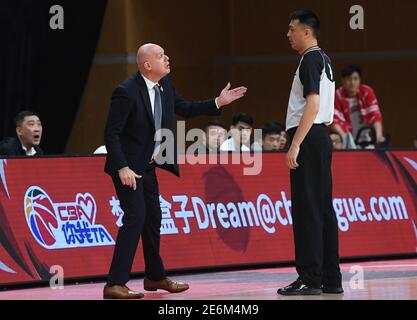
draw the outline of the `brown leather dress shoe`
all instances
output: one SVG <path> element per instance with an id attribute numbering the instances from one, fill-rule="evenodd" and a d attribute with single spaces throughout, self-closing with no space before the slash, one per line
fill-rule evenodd
<path id="1" fill-rule="evenodd" d="M 188 290 L 189 289 L 189 285 L 185 283 L 172 281 L 168 278 L 162 279 L 164 280 L 155 281 L 149 280 L 151 279 L 144 278 L 144 289 L 147 291 L 155 291 L 158 289 L 165 290 L 171 293 L 176 293 Z"/>
<path id="2" fill-rule="evenodd" d="M 103 298 L 106 299 L 140 299 L 144 297 L 144 294 L 139 292 L 135 292 L 131 290 L 126 286 L 122 286 L 118 285 L 108 286 L 106 285 L 103 290 Z"/>

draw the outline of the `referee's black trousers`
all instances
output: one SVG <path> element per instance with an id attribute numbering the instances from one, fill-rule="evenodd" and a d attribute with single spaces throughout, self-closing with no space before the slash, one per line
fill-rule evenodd
<path id="1" fill-rule="evenodd" d="M 315 125 L 314 124 L 301 144 L 297 160 L 299 167 L 290 172 L 292 209 L 293 227 L 295 249 L 296 269 L 300 279 L 307 285 L 318 289 L 322 285 L 334 287 L 341 287 L 341 275 L 339 265 L 338 242 L 338 229 L 336 216 L 332 204 L 332 175 L 331 171 L 332 151 L 332 143 L 327 128 L 324 124 Z M 287 130 L 291 143 L 297 128 Z"/>

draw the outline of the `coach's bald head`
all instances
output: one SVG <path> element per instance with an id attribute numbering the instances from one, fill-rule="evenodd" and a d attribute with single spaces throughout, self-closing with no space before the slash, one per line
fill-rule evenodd
<path id="1" fill-rule="evenodd" d="M 156 44 L 151 43 L 147 43 L 139 47 L 137 54 L 137 63 L 140 73 L 153 82 L 157 82 L 163 77 L 170 73 L 170 69 L 169 58 L 165 53 L 163 48 Z"/>

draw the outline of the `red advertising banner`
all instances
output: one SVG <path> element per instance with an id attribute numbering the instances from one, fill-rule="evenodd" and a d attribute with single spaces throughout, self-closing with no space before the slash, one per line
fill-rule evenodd
<path id="1" fill-rule="evenodd" d="M 110 264 L 118 228 L 122 223 L 123 212 L 114 190 L 110 177 L 103 173 L 104 157 L 0 159 L 0 285 L 49 280 L 51 266 L 62 266 L 65 278 L 74 278 L 106 275 Z M 223 164 L 181 164 L 181 179 L 158 169 L 162 215 L 161 252 L 166 269 L 182 269 L 288 261 L 294 261 L 289 173 L 284 163 L 285 153 L 268 153 L 262 155 L 261 169 L 257 175 L 246 175 L 244 170 L 250 166 L 249 161 L 234 165 L 231 160 Z M 340 239 L 340 253 L 342 257 L 359 257 L 373 255 L 415 254 L 417 246 L 417 151 L 356 151 L 334 153 L 333 168 L 333 181 L 334 185 L 333 204 L 338 220 Z M 132 272 L 140 272 L 144 270 L 142 249 L 139 245 Z"/>

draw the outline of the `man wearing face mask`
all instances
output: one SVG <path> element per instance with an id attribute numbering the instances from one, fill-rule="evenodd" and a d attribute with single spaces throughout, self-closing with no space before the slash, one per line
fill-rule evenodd
<path id="1" fill-rule="evenodd" d="M 6 138 L 0 142 L 0 155 L 15 156 L 36 156 L 45 154 L 39 146 L 42 135 L 42 124 L 38 115 L 31 111 L 22 111 L 15 117 L 16 133 L 17 137 L 10 137 Z"/>

